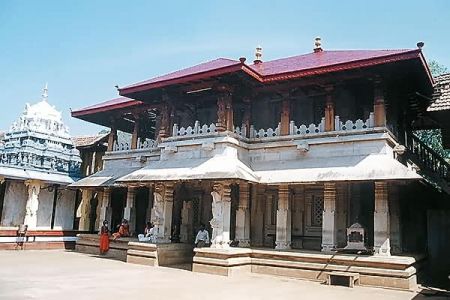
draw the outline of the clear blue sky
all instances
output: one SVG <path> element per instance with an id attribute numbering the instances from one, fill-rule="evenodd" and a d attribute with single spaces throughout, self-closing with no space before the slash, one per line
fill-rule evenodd
<path id="1" fill-rule="evenodd" d="M 39 101 L 44 83 L 49 82 L 49 102 L 64 112 L 64 119 L 73 135 L 96 133 L 101 128 L 70 117 L 70 108 L 75 109 L 110 99 L 117 95 L 114 85 L 122 86 L 217 57 L 238 58 L 245 55 L 251 61 L 256 45 L 262 44 L 265 60 L 304 53 L 312 51 L 314 37 L 321 35 L 324 49 L 372 49 L 415 48 L 418 41 L 425 41 L 424 51 L 428 60 L 435 60 L 450 68 L 450 1 L 237 1 L 115 1 L 111 0 L 43 1 L 20 1 L 0 0 L 0 129 L 6 130 L 22 111 L 26 103 Z"/>

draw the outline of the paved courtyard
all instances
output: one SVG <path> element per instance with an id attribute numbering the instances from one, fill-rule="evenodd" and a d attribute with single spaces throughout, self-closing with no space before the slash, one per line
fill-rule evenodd
<path id="1" fill-rule="evenodd" d="M 342 287 L 330 287 L 318 283 L 293 279 L 254 275 L 236 278 L 228 278 L 169 268 L 157 268 L 128 264 L 118 261 L 110 260 L 72 252 L 56 250 L 48 251 L 33 251 L 0 251 L 0 300 L 19 299 L 43 299 L 47 300 L 58 299 L 68 300 L 73 299 L 93 299 L 97 300 L 106 299 L 219 299 L 377 299 L 430 299 L 430 298 L 410 292 L 362 287 L 357 287 L 353 289 Z M 430 297 L 434 300 L 440 298 Z"/>

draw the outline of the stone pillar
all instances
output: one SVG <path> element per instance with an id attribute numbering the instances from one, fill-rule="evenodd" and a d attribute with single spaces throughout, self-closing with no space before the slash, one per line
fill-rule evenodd
<path id="1" fill-rule="evenodd" d="M 124 219 L 128 220 L 129 224 L 129 230 L 131 234 L 134 234 L 136 229 L 136 213 L 134 205 L 135 203 L 135 199 L 136 191 L 135 187 L 128 186 L 127 193 L 126 205 L 124 209 Z"/>
<path id="2" fill-rule="evenodd" d="M 336 185 L 336 219 L 337 243 L 336 243 L 338 247 L 345 247 L 347 243 L 347 237 L 346 233 L 348 216 L 347 218 L 348 200 L 348 183 L 341 183 Z"/>
<path id="3" fill-rule="evenodd" d="M 402 242 L 400 214 L 400 202 L 399 196 L 398 185 L 392 184 L 389 188 L 389 196 L 388 203 L 389 201 L 390 224 L 390 234 L 391 254 L 400 254 L 402 251 Z"/>
<path id="4" fill-rule="evenodd" d="M 184 243 L 192 243 L 193 239 L 192 240 L 193 228 L 193 209 L 192 201 L 183 201 L 183 206 L 181 214 L 182 224 L 181 222 L 180 235 L 180 241 Z"/>
<path id="5" fill-rule="evenodd" d="M 104 220 L 108 221 L 109 226 L 111 226 L 112 217 L 111 196 L 111 189 L 109 188 L 104 188 L 103 192 L 101 205 L 99 217 L 99 230 L 100 230 Z"/>
<path id="6" fill-rule="evenodd" d="M 375 255 L 390 256 L 390 230 L 389 217 L 388 194 L 388 186 L 387 182 L 383 181 L 375 181 L 375 200 L 374 223 L 374 247 Z"/>
<path id="7" fill-rule="evenodd" d="M 289 135 L 290 114 L 290 100 L 288 99 L 284 99 L 282 102 L 281 118 L 280 123 L 281 123 L 281 127 L 280 131 L 281 135 Z"/>
<path id="8" fill-rule="evenodd" d="M 252 218 L 251 219 L 251 246 L 262 247 L 264 243 L 263 241 L 264 223 L 264 205 L 265 203 L 263 198 L 265 190 L 261 185 L 254 184 L 251 188 L 252 197 L 251 198 L 252 203 L 251 208 L 252 212 L 251 213 Z"/>
<path id="9" fill-rule="evenodd" d="M 138 147 L 138 142 L 140 126 L 140 121 L 139 116 L 136 115 L 134 119 L 135 119 L 135 121 L 132 135 L 131 144 L 131 149 L 137 149 Z"/>
<path id="10" fill-rule="evenodd" d="M 235 235 L 236 239 L 239 243 L 239 247 L 250 247 L 250 219 L 249 200 L 250 196 L 249 185 L 246 181 L 239 184 L 239 202 L 238 209 L 236 213 L 236 233 Z"/>
<path id="11" fill-rule="evenodd" d="M 335 183 L 324 183 L 324 206 L 322 228 L 322 252 L 330 252 L 337 247 L 337 239 L 336 216 L 336 187 Z"/>
<path id="12" fill-rule="evenodd" d="M 78 230 L 83 231 L 89 231 L 90 227 L 90 222 L 95 222 L 95 220 L 90 220 L 91 208 L 91 207 L 92 191 L 87 189 L 84 189 L 80 191 L 82 192 L 80 207 L 80 219 L 79 226 Z"/>
<path id="13" fill-rule="evenodd" d="M 174 187 L 173 183 L 158 183 L 155 185 L 154 196 L 154 200 L 152 212 L 152 222 L 154 223 L 157 234 L 156 243 L 170 243 L 171 233 L 173 202 L 173 193 Z"/>
<path id="14" fill-rule="evenodd" d="M 385 103 L 382 86 L 381 87 L 381 83 L 378 79 L 374 84 L 374 126 L 377 127 L 382 127 L 386 126 L 386 118 Z"/>
<path id="15" fill-rule="evenodd" d="M 327 87 L 326 90 L 327 94 L 326 94 L 325 115 L 325 131 L 334 131 L 335 129 L 335 106 L 332 91 L 333 93 L 333 88 L 331 87 Z"/>
<path id="16" fill-rule="evenodd" d="M 278 205 L 276 225 L 276 244 L 275 249 L 291 249 L 291 217 L 290 198 L 290 194 L 288 185 L 280 185 L 278 189 Z"/>
<path id="17" fill-rule="evenodd" d="M 28 225 L 28 229 L 35 229 L 37 226 L 37 213 L 39 206 L 39 196 L 41 184 L 40 180 L 29 180 L 24 182 L 28 189 L 28 198 L 26 204 L 26 214 L 24 220 L 24 225 Z"/>
<path id="18" fill-rule="evenodd" d="M 212 202 L 212 213 L 213 217 L 210 223 L 212 228 L 211 247 L 214 248 L 229 248 L 230 238 L 230 229 L 231 207 L 231 189 L 229 183 L 213 183 L 213 190 L 211 193 L 213 199 Z"/>
<path id="19" fill-rule="evenodd" d="M 146 215 L 146 222 L 149 221 L 151 221 L 152 217 L 152 211 L 154 199 L 152 188 L 150 185 L 148 188 L 148 201 Z"/>

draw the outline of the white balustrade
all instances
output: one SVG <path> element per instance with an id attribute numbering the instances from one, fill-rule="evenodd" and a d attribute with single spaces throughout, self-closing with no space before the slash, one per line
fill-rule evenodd
<path id="1" fill-rule="evenodd" d="M 280 136 L 280 133 L 281 123 L 278 123 L 278 125 L 275 129 L 269 128 L 266 130 L 262 129 L 258 130 L 255 130 L 253 125 L 250 126 L 250 138 L 260 138 L 271 137 Z"/>
<path id="2" fill-rule="evenodd" d="M 348 120 L 344 122 L 341 121 L 339 116 L 335 116 L 335 130 L 338 131 L 346 131 L 359 130 L 363 130 L 369 128 L 373 128 L 374 126 L 374 115 L 372 111 L 369 115 L 369 118 L 365 121 L 364 122 L 361 118 L 355 121 Z"/>
<path id="3" fill-rule="evenodd" d="M 172 135 L 175 136 L 188 136 L 205 135 L 217 133 L 217 129 L 215 124 L 213 123 L 209 125 L 205 124 L 201 126 L 199 121 L 195 121 L 195 122 L 194 126 L 183 127 L 179 128 L 178 124 L 174 124 L 173 127 Z"/>
<path id="4" fill-rule="evenodd" d="M 138 140 L 137 147 L 139 149 L 147 149 L 156 148 L 157 144 L 158 143 L 154 140 L 150 139 L 145 139 L 141 141 L 140 137 Z"/>
<path id="5" fill-rule="evenodd" d="M 242 127 L 235 127 L 234 133 L 240 136 L 245 137 L 246 137 L 246 135 L 247 129 L 245 124 L 242 124 Z"/>
<path id="6" fill-rule="evenodd" d="M 305 125 L 296 126 L 294 121 L 290 121 L 289 131 L 290 135 L 300 135 L 315 134 L 320 133 L 325 131 L 325 118 L 322 118 L 320 124 L 316 125 L 312 123 L 308 125 L 309 126 Z"/>
<path id="7" fill-rule="evenodd" d="M 113 149 L 113 151 L 123 151 L 130 150 L 130 144 L 127 142 L 122 142 L 118 143 L 117 140 L 114 144 Z"/>

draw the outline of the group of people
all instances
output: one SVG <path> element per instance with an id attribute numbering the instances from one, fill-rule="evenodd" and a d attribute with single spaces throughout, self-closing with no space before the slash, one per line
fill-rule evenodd
<path id="1" fill-rule="evenodd" d="M 100 241 L 99 246 L 100 250 L 100 254 L 105 254 L 109 249 L 109 243 L 110 231 L 108 225 L 108 221 L 104 219 L 103 224 L 100 230 Z M 144 230 L 144 234 L 139 234 L 137 239 L 141 242 L 148 242 L 155 243 L 157 234 L 153 223 L 147 222 Z M 195 240 L 195 246 L 199 248 L 203 247 L 207 247 L 210 243 L 209 234 L 204 224 L 200 224 L 200 227 L 197 233 Z M 116 240 L 122 237 L 129 237 L 130 235 L 128 220 L 123 219 L 116 232 L 112 234 L 112 239 Z"/>

